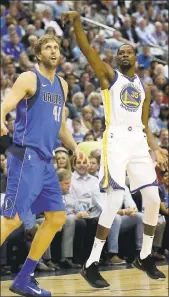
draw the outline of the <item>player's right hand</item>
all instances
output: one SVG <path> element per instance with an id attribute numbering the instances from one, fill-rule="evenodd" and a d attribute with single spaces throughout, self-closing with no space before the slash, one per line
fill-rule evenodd
<path id="1" fill-rule="evenodd" d="M 0 136 L 2 136 L 7 135 L 9 131 L 8 130 L 5 124 L 1 122 L 1 132 Z"/>
<path id="2" fill-rule="evenodd" d="M 62 13 L 61 17 L 61 21 L 63 25 L 64 24 L 68 22 L 69 21 L 71 21 L 76 20 L 74 19 L 80 16 L 78 12 L 76 11 L 72 11 L 68 12 Z"/>

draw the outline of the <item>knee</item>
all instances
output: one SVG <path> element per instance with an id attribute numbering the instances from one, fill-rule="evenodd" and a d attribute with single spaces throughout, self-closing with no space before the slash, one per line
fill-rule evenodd
<path id="1" fill-rule="evenodd" d="M 71 216 L 68 216 L 67 214 L 65 221 L 65 225 L 68 226 L 73 226 L 71 227 L 75 226 L 75 218 Z"/>
<path id="2" fill-rule="evenodd" d="M 118 214 L 117 213 L 114 219 L 113 224 L 114 225 L 121 225 L 122 217 Z"/>
<path id="3" fill-rule="evenodd" d="M 159 191 L 157 186 L 151 186 L 153 187 L 148 187 L 141 190 L 142 196 L 143 194 L 144 204 L 149 204 L 150 206 L 150 204 L 154 206 L 159 207 L 160 205 L 161 199 L 160 201 Z"/>
<path id="4" fill-rule="evenodd" d="M 56 228 L 61 227 L 65 224 L 66 220 L 66 213 L 64 211 L 61 211 L 57 212 L 51 212 L 45 213 L 45 219 L 51 226 L 51 228 Z"/>

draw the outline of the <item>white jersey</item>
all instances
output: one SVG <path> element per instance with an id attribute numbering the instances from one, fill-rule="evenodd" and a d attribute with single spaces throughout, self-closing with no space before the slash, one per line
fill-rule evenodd
<path id="1" fill-rule="evenodd" d="M 106 90 L 102 90 L 106 122 L 107 130 L 113 126 L 122 125 L 144 128 L 144 126 L 142 123 L 142 109 L 143 103 L 145 99 L 145 92 L 144 87 L 140 79 L 136 74 L 132 79 L 124 75 L 117 70 L 115 70 L 115 78 L 113 84 Z"/>

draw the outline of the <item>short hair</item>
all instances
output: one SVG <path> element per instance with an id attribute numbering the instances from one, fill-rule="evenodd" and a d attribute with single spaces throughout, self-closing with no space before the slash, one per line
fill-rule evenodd
<path id="1" fill-rule="evenodd" d="M 162 136 L 160 135 L 164 132 L 168 132 L 168 129 L 166 128 L 162 128 L 160 131 L 159 137 L 160 136 Z"/>
<path id="2" fill-rule="evenodd" d="M 96 141 L 96 139 L 93 133 L 89 131 L 89 132 L 86 133 L 83 138 L 83 141 L 86 141 L 86 138 L 91 135 L 93 136 L 94 141 Z"/>
<path id="3" fill-rule="evenodd" d="M 36 58 L 37 56 L 41 51 L 42 46 L 46 44 L 47 42 L 51 41 L 55 41 L 58 45 L 60 48 L 60 41 L 58 37 L 51 35 L 45 34 L 45 35 L 38 39 L 36 43 L 34 49 L 35 54 Z"/>
<path id="4" fill-rule="evenodd" d="M 102 118 L 97 116 L 98 117 L 94 117 L 92 121 L 93 124 L 96 120 L 98 120 L 102 122 Z"/>
<path id="5" fill-rule="evenodd" d="M 99 166 L 100 164 L 101 156 L 95 157 L 90 155 L 89 158 L 88 156 L 89 160 L 91 159 L 95 159 L 97 162 Z"/>
<path id="6" fill-rule="evenodd" d="M 72 120 L 73 124 L 75 122 L 81 124 L 81 119 L 79 118 L 73 118 Z"/>
<path id="7" fill-rule="evenodd" d="M 126 46 L 126 45 L 131 47 L 135 55 L 136 55 L 136 50 L 132 45 L 126 43 L 122 44 L 118 49 L 117 54 L 118 57 L 121 47 Z"/>
<path id="8" fill-rule="evenodd" d="M 71 171 L 63 168 L 62 168 L 57 171 L 59 182 L 61 182 L 68 179 L 71 179 L 72 173 Z"/>

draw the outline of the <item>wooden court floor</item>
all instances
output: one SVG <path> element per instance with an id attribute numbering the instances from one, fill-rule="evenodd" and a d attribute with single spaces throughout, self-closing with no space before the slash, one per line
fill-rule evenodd
<path id="1" fill-rule="evenodd" d="M 134 268 L 132 269 L 124 269 L 120 270 L 106 271 L 102 272 L 102 274 L 111 285 L 108 290 L 97 290 L 90 287 L 80 274 L 76 274 L 57 276 L 52 276 L 41 278 L 37 278 L 40 285 L 44 288 L 51 291 L 52 296 L 168 296 L 168 266 L 163 266 L 159 268 L 166 274 L 167 278 L 163 281 L 158 281 L 150 279 L 148 277 L 145 273 Z M 8 288 L 12 281 L 2 281 L 1 284 L 1 296 L 16 296 L 9 291 Z"/>

